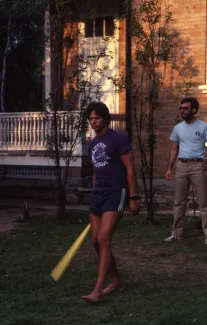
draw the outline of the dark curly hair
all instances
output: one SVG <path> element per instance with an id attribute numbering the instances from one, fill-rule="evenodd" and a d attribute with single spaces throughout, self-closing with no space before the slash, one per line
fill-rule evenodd
<path id="1" fill-rule="evenodd" d="M 191 103 L 191 109 L 196 109 L 195 115 L 196 114 L 199 108 L 199 104 L 198 100 L 194 97 L 187 97 L 181 100 L 181 104 L 186 103 Z"/>
<path id="2" fill-rule="evenodd" d="M 101 116 L 104 120 L 108 121 L 108 125 L 109 125 L 111 120 L 111 116 L 108 108 L 104 103 L 100 102 L 92 102 L 88 105 L 87 110 L 87 117 L 89 120 L 89 116 L 92 111 L 94 111 L 97 115 Z"/>

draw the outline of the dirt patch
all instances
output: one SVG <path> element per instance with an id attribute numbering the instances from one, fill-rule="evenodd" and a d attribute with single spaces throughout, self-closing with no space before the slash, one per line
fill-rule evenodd
<path id="1" fill-rule="evenodd" d="M 130 265 L 131 274 L 130 276 L 135 279 L 142 278 L 142 281 L 146 283 L 154 278 L 156 281 L 161 282 L 165 280 L 173 280 L 180 281 L 183 283 L 191 281 L 198 281 L 199 278 L 201 282 L 207 281 L 207 259 L 203 253 L 196 252 L 192 249 L 185 253 L 179 252 L 175 249 L 174 250 L 175 245 L 179 245 L 179 242 L 170 246 L 164 243 L 156 245 L 156 247 L 149 246 L 145 248 L 143 246 L 135 248 L 137 246 L 128 246 L 123 250 L 116 250 L 115 254 L 121 265 L 129 267 Z"/>
<path id="2" fill-rule="evenodd" d="M 16 221 L 22 217 L 22 209 L 20 208 L 1 208 L 0 211 L 0 233 L 3 233 L 8 232 L 19 226 L 19 225 Z"/>
<path id="3" fill-rule="evenodd" d="M 17 228 L 25 226 L 27 223 L 22 221 L 22 217 L 24 209 L 23 207 L 15 207 L 11 208 L 5 207 L 0 207 L 0 233 L 6 233 Z M 29 210 L 29 214 L 31 218 L 38 217 L 51 216 L 55 214 L 54 210 L 49 209 L 35 208 L 30 208 Z"/>

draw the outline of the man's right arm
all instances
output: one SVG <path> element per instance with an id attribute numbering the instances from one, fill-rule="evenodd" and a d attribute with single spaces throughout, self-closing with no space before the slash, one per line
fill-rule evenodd
<path id="1" fill-rule="evenodd" d="M 166 179 L 170 180 L 171 178 L 171 171 L 175 161 L 178 155 L 179 147 L 179 142 L 173 142 L 173 144 L 171 148 L 168 164 L 166 175 Z"/>

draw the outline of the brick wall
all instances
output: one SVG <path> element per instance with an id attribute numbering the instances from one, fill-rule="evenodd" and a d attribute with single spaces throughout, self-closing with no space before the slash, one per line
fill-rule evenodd
<path id="1" fill-rule="evenodd" d="M 157 124 L 156 153 L 155 151 L 155 178 L 160 179 L 164 179 L 171 144 L 169 138 L 170 134 L 175 123 L 174 119 L 177 113 L 177 108 L 180 102 L 179 100 L 175 100 L 172 94 L 172 88 L 177 81 L 182 81 L 184 77 L 180 74 L 184 74 L 188 71 L 191 71 L 194 76 L 194 81 L 198 82 L 198 86 L 207 84 L 205 79 L 206 67 L 206 1 L 202 0 L 193 0 L 183 1 L 177 0 L 169 1 L 166 2 L 172 5 L 171 9 L 174 19 L 174 26 L 180 33 L 180 38 L 185 45 L 183 48 L 180 48 L 178 56 L 176 58 L 176 63 L 179 67 L 179 71 L 174 70 L 167 70 L 166 83 L 161 93 L 160 100 L 160 107 L 157 112 L 156 116 Z M 202 94 L 202 91 L 197 87 L 193 90 L 192 95 L 197 97 L 200 103 L 200 110 L 198 116 L 201 119 L 207 122 L 207 94 Z M 139 154 L 135 149 L 135 158 L 137 170 L 139 170 Z M 134 49 L 132 43 L 132 61 L 135 66 L 136 63 L 134 56 Z M 135 137 L 134 125 L 132 120 L 132 126 L 133 134 Z M 135 0 L 137 6 L 139 4 L 139 0 Z M 137 75 L 135 81 L 139 79 Z"/>

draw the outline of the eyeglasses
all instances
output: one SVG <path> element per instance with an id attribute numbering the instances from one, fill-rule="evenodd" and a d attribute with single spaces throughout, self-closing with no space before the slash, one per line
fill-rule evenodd
<path id="1" fill-rule="evenodd" d="M 180 106 L 179 109 L 181 112 L 182 110 L 186 111 L 190 108 L 186 106 Z"/>

